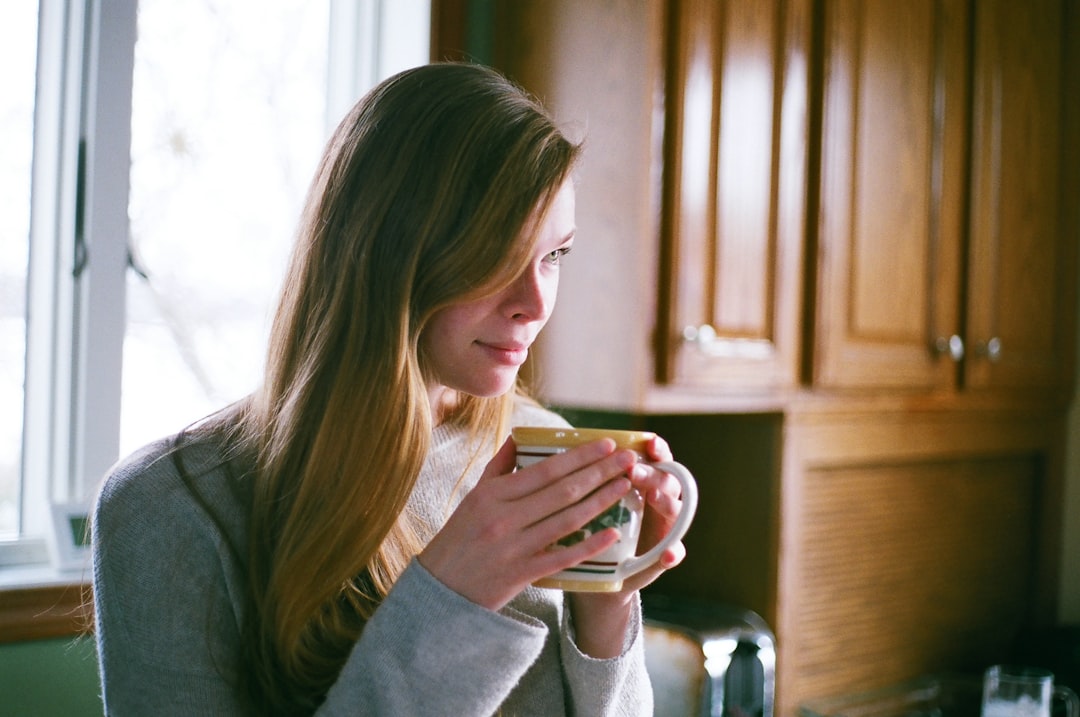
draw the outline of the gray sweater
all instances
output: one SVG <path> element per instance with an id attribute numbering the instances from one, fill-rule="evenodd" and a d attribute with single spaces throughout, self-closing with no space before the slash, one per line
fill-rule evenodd
<path id="1" fill-rule="evenodd" d="M 181 448 L 181 458 L 199 496 L 198 500 L 182 481 L 171 453 L 171 439 L 149 445 L 116 465 L 104 483 L 97 505 L 94 527 L 94 597 L 104 702 L 109 715 L 236 715 L 245 713 L 237 678 L 245 595 L 248 504 L 220 465 L 220 450 L 203 442 Z M 529 587 L 498 613 L 482 608 L 446 587 L 413 560 L 367 625 L 316 715 L 451 715 L 455 717 L 499 715 L 651 715 L 651 688 L 645 671 L 639 606 L 621 657 L 604 661 L 584 656 L 576 646 L 562 592 Z M 408 507 L 426 520 L 434 534 L 461 497 L 453 487 L 468 461 L 467 438 L 461 430 L 443 425 L 435 430 L 432 450 L 424 465 Z M 558 416 L 534 407 L 521 407 L 515 415 L 515 424 L 566 425 Z M 463 489 L 473 486 L 484 465 L 471 467 Z"/>

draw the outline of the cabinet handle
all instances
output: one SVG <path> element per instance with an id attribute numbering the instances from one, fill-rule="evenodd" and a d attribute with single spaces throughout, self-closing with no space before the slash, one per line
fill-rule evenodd
<path id="1" fill-rule="evenodd" d="M 996 362 L 1001 359 L 1002 349 L 1002 343 L 999 337 L 992 337 L 984 342 L 980 342 L 977 347 L 977 354 L 986 358 L 991 362 Z"/>
<path id="2" fill-rule="evenodd" d="M 684 344 L 694 347 L 699 353 L 712 358 L 731 359 L 743 361 L 766 361 L 775 358 L 776 349 L 772 341 L 765 339 L 742 337 L 737 338 L 721 337 L 710 324 L 703 324 L 699 326 L 686 326 L 681 333 Z"/>
<path id="3" fill-rule="evenodd" d="M 717 337 L 715 329 L 709 324 L 704 324 L 698 327 L 692 326 L 686 326 L 682 333 L 684 342 L 694 344 L 705 351 L 716 341 Z"/>
<path id="4" fill-rule="evenodd" d="M 955 363 L 960 361 L 964 358 L 965 351 L 963 339 L 958 335 L 955 334 L 948 337 L 941 336 L 936 339 L 934 345 L 935 353 L 939 355 L 948 355 Z"/>

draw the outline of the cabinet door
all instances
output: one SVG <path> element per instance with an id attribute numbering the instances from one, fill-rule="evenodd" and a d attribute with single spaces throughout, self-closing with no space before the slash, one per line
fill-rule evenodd
<path id="1" fill-rule="evenodd" d="M 1037 550 L 1040 476 L 1038 461 L 1028 456 L 1002 456 L 994 458 L 886 463 L 853 467 L 830 466 L 807 471 L 802 477 L 799 523 L 803 528 L 795 547 L 787 617 L 778 627 L 778 693 L 784 709 L 777 714 L 792 714 L 800 702 L 886 687 L 935 671 L 957 670 L 963 666 L 1004 659 L 1017 629 L 1026 622 L 1035 591 L 1031 567 Z"/>
<path id="2" fill-rule="evenodd" d="M 1064 153 L 1072 146 L 1063 133 L 1063 101 L 1080 93 L 1066 67 L 1064 32 L 1075 31 L 1076 16 L 1068 18 L 1063 0 L 991 0 L 975 4 L 975 49 L 972 200 L 968 318 L 969 355 L 964 377 L 969 386 L 1003 388 L 1055 388 L 1069 382 L 1076 272 L 1072 258 L 1078 238 L 1074 223 L 1070 232 L 1068 216 L 1075 216 L 1076 196 L 1063 197 L 1070 161 Z"/>
<path id="3" fill-rule="evenodd" d="M 664 164 L 662 280 L 659 300 L 657 378 L 660 383 L 717 386 L 789 386 L 797 380 L 801 245 L 805 218 L 805 174 L 807 150 L 807 91 L 810 15 L 807 1 L 753 0 L 682 0 L 670 4 Z"/>
<path id="4" fill-rule="evenodd" d="M 822 117 L 822 153 L 816 271 L 813 379 L 821 387 L 877 387 L 927 389 L 954 386 L 960 353 L 959 290 L 966 174 L 968 4 L 963 0 L 829 0 L 825 3 Z"/>

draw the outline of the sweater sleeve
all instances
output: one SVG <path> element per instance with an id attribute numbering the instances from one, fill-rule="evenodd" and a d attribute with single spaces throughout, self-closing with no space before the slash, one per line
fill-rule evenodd
<path id="1" fill-rule="evenodd" d="M 444 586 L 414 559 L 370 620 L 318 714 L 323 715 L 463 715 L 487 716 L 496 713 L 500 705 L 542 650 L 548 631 L 541 621 L 519 613 L 516 618 L 486 610 Z"/>
<path id="2" fill-rule="evenodd" d="M 640 600 L 635 605 L 622 655 L 612 659 L 597 659 L 584 654 L 576 645 L 569 606 L 564 605 L 560 635 L 560 647 L 572 714 L 618 717 L 646 717 L 653 714 L 653 694 L 644 659 L 644 640 Z"/>
<path id="3" fill-rule="evenodd" d="M 105 704 L 109 715 L 246 714 L 244 697 L 238 677 L 242 592 L 236 563 L 217 526 L 177 486 L 165 464 L 138 463 L 111 476 L 99 499 L 94 522 L 96 631 Z M 549 635 L 549 628 L 537 618 L 517 612 L 497 613 L 481 608 L 441 584 L 414 560 L 368 623 L 317 715 L 492 715 L 535 660 Z"/>

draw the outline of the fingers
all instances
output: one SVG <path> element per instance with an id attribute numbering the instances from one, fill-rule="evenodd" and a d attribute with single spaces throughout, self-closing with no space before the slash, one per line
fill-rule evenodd
<path id="1" fill-rule="evenodd" d="M 480 604 L 496 610 L 532 580 L 563 570 L 604 551 L 620 538 L 617 529 L 601 530 L 572 545 L 551 547 L 563 538 L 579 530 L 636 486 L 647 502 L 641 537 L 643 545 L 654 544 L 669 531 L 681 507 L 678 480 L 639 459 L 632 451 L 618 450 L 611 439 L 598 440 L 550 457 L 515 472 L 516 446 L 508 437 L 485 468 L 480 479 L 419 557 L 426 568 L 451 588 Z M 658 563 L 633 579 L 642 586 L 683 560 L 686 550 L 677 543 L 663 552 Z M 649 450 L 651 460 L 670 460 L 670 451 L 663 439 L 652 439 Z"/>
<path id="2" fill-rule="evenodd" d="M 641 464 L 629 474 L 634 486 L 653 507 L 663 509 L 665 505 L 670 506 L 673 501 L 677 503 L 681 495 L 681 486 L 674 476 L 646 464 Z"/>
<path id="3" fill-rule="evenodd" d="M 508 439 L 485 468 L 479 483 L 470 494 L 469 502 L 484 503 L 483 513 L 499 516 L 489 522 L 488 529 L 493 532 L 523 532 L 541 548 L 577 530 L 626 494 L 632 488 L 625 476 L 636 467 L 637 457 L 631 450 L 616 451 L 614 442 L 608 439 L 592 442 L 552 456 L 511 474 L 515 462 L 513 441 Z"/>
<path id="4" fill-rule="evenodd" d="M 511 480 L 517 495 L 523 496 L 545 488 L 554 481 L 563 477 L 576 474 L 607 458 L 612 458 L 615 462 L 596 466 L 602 470 L 614 470 L 608 477 L 624 472 L 635 462 L 634 454 L 628 451 L 615 451 L 615 442 L 605 439 L 573 448 L 561 453 L 555 454 L 516 472 Z"/>
<path id="5" fill-rule="evenodd" d="M 686 550 L 683 542 L 677 542 L 664 551 L 657 562 L 625 580 L 622 593 L 626 593 L 643 589 L 654 582 L 667 570 L 677 567 L 686 558 Z M 579 599 L 594 599 L 598 596 L 603 600 L 604 594 L 595 594 L 581 593 L 574 596 Z"/>
<path id="6" fill-rule="evenodd" d="M 513 481 L 520 477 L 525 478 L 523 492 L 519 497 L 523 509 L 527 514 L 544 517 L 578 504 L 604 503 L 596 507 L 598 513 L 612 502 L 630 489 L 630 482 L 624 477 L 635 464 L 635 455 L 627 451 L 619 451 L 585 465 L 575 462 L 573 470 L 565 473 L 556 472 L 561 467 L 554 463 L 554 458 L 525 470 L 538 469 L 533 476 L 526 478 L 523 470 L 509 479 Z"/>
<path id="7" fill-rule="evenodd" d="M 682 501 L 680 497 L 680 487 L 677 481 L 671 480 L 670 484 L 666 483 L 662 486 L 651 491 L 646 496 L 646 501 L 648 506 L 661 516 L 668 520 L 673 521 L 682 509 Z"/>
<path id="8" fill-rule="evenodd" d="M 660 567 L 665 570 L 671 569 L 679 565 L 685 559 L 687 552 L 684 544 L 680 540 L 662 552 L 659 561 Z"/>
<path id="9" fill-rule="evenodd" d="M 677 479 L 670 475 L 646 466 L 650 471 L 634 484 L 643 495 L 645 499 L 645 512 L 643 517 L 639 549 L 645 550 L 656 544 L 666 536 L 676 521 L 683 507 L 683 503 L 679 496 L 681 487 Z M 685 556 L 685 547 L 679 542 L 664 551 L 658 563 L 657 570 L 667 569 L 680 563 Z M 658 573 L 647 580 L 646 584 L 660 574 Z"/>
<path id="10" fill-rule="evenodd" d="M 638 459 L 632 451 L 617 451 L 613 441 L 604 440 L 584 445 L 513 473 L 516 449 L 511 439 L 503 444 L 485 468 L 479 481 L 468 493 L 418 557 L 425 568 L 448 587 L 476 603 L 497 610 L 532 581 L 570 567 L 609 548 L 620 536 L 614 529 L 600 531 L 571 546 L 549 549 L 551 545 L 587 524 L 632 489 L 627 475 Z"/>
<path id="11" fill-rule="evenodd" d="M 516 461 L 516 448 L 511 437 L 507 438 L 491 460 L 486 465 L 481 477 L 481 480 L 489 479 L 495 476 L 500 476 L 513 472 Z"/>
<path id="12" fill-rule="evenodd" d="M 647 453 L 649 460 L 656 462 L 669 461 L 673 460 L 673 455 L 667 442 L 661 437 L 656 435 L 648 442 Z"/>
<path id="13" fill-rule="evenodd" d="M 554 503 L 556 508 L 537 521 L 526 527 L 524 532 L 530 543 L 542 549 L 580 529 L 598 515 L 610 507 L 631 490 L 630 481 L 625 478 L 615 478 L 608 481 L 586 496 L 570 504 Z M 529 499 L 535 505 L 547 505 L 549 496 L 537 494 Z M 614 531 L 614 539 L 618 539 L 618 532 Z M 539 514 L 548 508 L 543 508 Z"/>
<path id="14" fill-rule="evenodd" d="M 534 564 L 537 573 L 536 578 L 543 577 L 567 569 L 593 557 L 614 545 L 620 538 L 619 533 L 616 529 L 610 528 L 593 534 L 579 542 L 569 546 L 552 545 L 550 541 L 536 557 Z M 560 536 L 566 535 L 565 531 Z"/>

